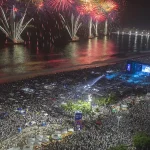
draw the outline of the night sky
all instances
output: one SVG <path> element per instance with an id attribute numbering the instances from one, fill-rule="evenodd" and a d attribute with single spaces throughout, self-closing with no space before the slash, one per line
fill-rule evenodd
<path id="1" fill-rule="evenodd" d="M 126 0 L 126 6 L 123 13 L 120 17 L 121 17 L 121 23 L 123 27 L 133 27 L 141 29 L 149 29 L 150 31 L 150 0 Z"/>

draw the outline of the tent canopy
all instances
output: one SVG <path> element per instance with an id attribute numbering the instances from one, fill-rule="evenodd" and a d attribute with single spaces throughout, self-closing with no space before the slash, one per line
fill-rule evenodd
<path id="1" fill-rule="evenodd" d="M 68 129 L 68 132 L 74 132 L 74 130 L 75 129 L 72 128 Z"/>
<path id="2" fill-rule="evenodd" d="M 61 135 L 62 134 L 52 134 L 52 139 L 56 140 L 60 140 L 62 138 Z"/>

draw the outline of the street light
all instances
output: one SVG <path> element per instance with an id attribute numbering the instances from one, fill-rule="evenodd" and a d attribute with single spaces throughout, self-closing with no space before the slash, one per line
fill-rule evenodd
<path id="1" fill-rule="evenodd" d="M 119 144 L 121 141 L 119 134 L 119 130 L 120 120 L 122 117 L 123 116 L 117 116 L 118 122 L 118 138 L 119 142 L 118 140 Z"/>
<path id="2" fill-rule="evenodd" d="M 88 100 L 90 103 L 90 108 L 92 111 L 92 97 L 90 93 L 88 96 Z"/>
<path id="3" fill-rule="evenodd" d="M 121 120 L 122 116 L 117 116 L 118 122 L 118 129 L 120 124 L 120 118 Z"/>

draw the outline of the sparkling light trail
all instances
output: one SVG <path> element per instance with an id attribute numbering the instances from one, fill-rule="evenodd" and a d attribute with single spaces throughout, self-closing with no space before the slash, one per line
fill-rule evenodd
<path id="1" fill-rule="evenodd" d="M 5 34 L 6 34 L 7 37 L 15 43 L 22 43 L 23 41 L 21 37 L 21 35 L 22 33 L 33 19 L 33 18 L 29 20 L 29 21 L 24 24 L 23 24 L 26 14 L 27 9 L 26 9 L 24 14 L 22 18 L 18 21 L 16 21 L 16 12 L 18 11 L 17 7 L 16 9 L 14 5 L 13 8 L 11 11 L 9 22 L 8 24 L 8 19 L 7 19 L 5 14 L 2 8 L 3 7 L 0 7 L 2 14 L 2 18 L 0 20 L 3 26 L 0 26 L 0 30 Z"/>

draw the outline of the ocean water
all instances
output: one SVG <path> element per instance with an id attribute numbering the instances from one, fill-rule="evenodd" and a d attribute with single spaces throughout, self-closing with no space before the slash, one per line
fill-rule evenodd
<path id="1" fill-rule="evenodd" d="M 99 64 L 103 62 L 107 62 L 108 60 L 129 57 L 127 56 L 132 56 L 145 53 L 150 52 L 150 42 L 148 37 L 140 36 L 129 36 L 125 35 L 125 36 L 112 35 L 108 37 L 107 36 L 86 40 L 82 40 L 78 42 L 71 42 L 63 46 L 50 47 L 49 45 L 45 45 L 45 43 L 39 47 L 31 43 L 26 45 L 0 45 L 1 49 L 0 50 L 0 81 L 7 77 L 8 79 L 15 76 L 22 76 L 25 74 L 29 75 L 36 74 L 36 72 L 44 72 L 44 70 L 49 70 L 49 72 L 56 70 L 68 68 L 77 67 L 82 66 L 84 69 L 84 66 L 94 64 Z"/>

